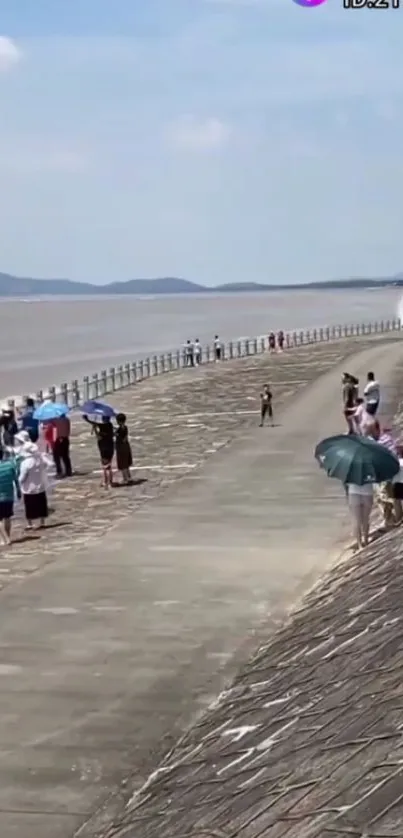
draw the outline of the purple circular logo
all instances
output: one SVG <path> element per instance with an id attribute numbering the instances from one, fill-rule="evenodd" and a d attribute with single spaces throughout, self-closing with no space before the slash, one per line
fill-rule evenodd
<path id="1" fill-rule="evenodd" d="M 294 0 L 295 3 L 303 7 L 315 7 L 320 5 L 327 1 L 325 0 Z"/>

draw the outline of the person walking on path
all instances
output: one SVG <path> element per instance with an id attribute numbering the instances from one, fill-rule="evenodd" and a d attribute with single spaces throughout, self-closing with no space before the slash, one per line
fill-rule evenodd
<path id="1" fill-rule="evenodd" d="M 25 404 L 25 408 L 20 417 L 20 430 L 28 432 L 30 440 L 34 443 L 37 443 L 39 438 L 39 421 L 33 417 L 35 409 L 35 403 L 33 398 L 27 396 Z"/>
<path id="2" fill-rule="evenodd" d="M 373 504 L 373 497 L 374 495 L 372 483 L 367 483 L 363 485 L 358 485 L 350 482 L 347 486 L 347 495 L 349 508 L 352 516 L 354 525 L 353 530 L 355 541 L 354 549 L 360 549 L 368 544 L 369 538 L 370 517 Z"/>
<path id="3" fill-rule="evenodd" d="M 123 413 L 118 413 L 116 417 L 117 427 L 115 436 L 116 458 L 117 469 L 121 472 L 122 476 L 123 485 L 131 485 L 131 475 L 130 470 L 133 464 L 131 447 L 129 441 L 128 430 L 126 422 L 126 415 Z"/>
<path id="4" fill-rule="evenodd" d="M 101 463 L 103 478 L 103 484 L 104 488 L 109 489 L 113 483 L 112 463 L 114 455 L 115 446 L 114 433 L 114 428 L 109 416 L 103 416 L 101 422 L 95 422 L 89 419 L 87 415 L 83 414 L 83 419 L 92 426 L 93 432 L 96 436 Z"/>
<path id="5" fill-rule="evenodd" d="M 375 416 L 377 412 L 379 406 L 380 398 L 380 387 L 379 383 L 375 378 L 374 372 L 370 371 L 372 372 L 368 372 L 367 379 L 367 383 L 364 390 L 364 396 L 366 403 L 366 410 L 370 415 Z"/>
<path id="6" fill-rule="evenodd" d="M 44 456 L 40 451 L 36 444 L 30 441 L 23 444 L 19 453 L 20 461 L 18 479 L 24 503 L 25 515 L 27 524 L 26 528 L 29 530 L 33 528 L 33 522 L 39 521 L 38 529 L 44 528 L 48 514 L 47 488 L 48 488 L 47 464 Z"/>
<path id="7" fill-rule="evenodd" d="M 266 415 L 269 417 L 272 427 L 273 425 L 272 393 L 269 385 L 265 385 L 260 395 L 261 407 L 260 423 L 260 427 L 263 427 Z"/>
<path id="8" fill-rule="evenodd" d="M 0 537 L 5 545 L 11 544 L 11 524 L 14 511 L 14 501 L 15 493 L 20 499 L 20 489 L 15 462 L 13 459 L 3 459 L 4 450 L 0 446 Z"/>
<path id="9" fill-rule="evenodd" d="M 72 477 L 72 467 L 70 455 L 70 438 L 71 426 L 69 417 L 66 415 L 55 419 L 52 423 L 54 430 L 54 439 L 52 451 L 56 470 L 57 478 Z"/>
<path id="10" fill-rule="evenodd" d="M 214 356 L 216 361 L 220 361 L 222 357 L 222 348 L 221 341 L 218 335 L 215 335 L 214 342 Z"/>
<path id="11" fill-rule="evenodd" d="M 269 350 L 270 352 L 274 352 L 276 348 L 276 341 L 275 332 L 271 331 L 268 336 L 268 342 Z"/>

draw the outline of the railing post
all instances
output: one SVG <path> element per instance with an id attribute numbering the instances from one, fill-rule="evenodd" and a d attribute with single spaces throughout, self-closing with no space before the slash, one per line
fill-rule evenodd
<path id="1" fill-rule="evenodd" d="M 88 401 L 89 399 L 89 378 L 90 377 L 86 376 L 83 379 L 83 401 Z"/>
<path id="2" fill-rule="evenodd" d="M 304 343 L 304 332 L 302 331 L 300 331 L 299 336 L 299 341 L 302 346 Z"/>
<path id="3" fill-rule="evenodd" d="M 242 345 L 240 340 L 238 340 L 237 342 L 237 346 L 236 353 L 237 351 L 237 356 L 239 359 L 242 355 Z"/>
<path id="4" fill-rule="evenodd" d="M 145 377 L 148 378 L 150 377 L 151 371 L 151 364 L 150 359 L 148 356 L 145 360 L 144 369 Z"/>
<path id="5" fill-rule="evenodd" d="M 324 341 L 324 332 L 323 328 L 320 328 L 319 331 L 319 341 L 322 342 Z"/>
<path id="6" fill-rule="evenodd" d="M 50 386 L 52 387 L 49 387 L 49 397 L 54 403 L 56 400 L 56 390 L 54 386 Z"/>
<path id="7" fill-rule="evenodd" d="M 137 382 L 137 364 L 136 362 L 132 362 L 130 366 L 130 383 L 132 384 L 136 384 Z"/>
<path id="8" fill-rule="evenodd" d="M 264 337 L 261 337 L 260 340 L 260 352 L 263 353 L 265 352 L 265 341 Z"/>
<path id="9" fill-rule="evenodd" d="M 382 334 L 385 330 L 385 325 L 383 319 L 380 323 L 380 331 Z"/>
<path id="10" fill-rule="evenodd" d="M 104 396 L 107 392 L 107 372 L 105 369 L 101 371 L 100 376 L 100 395 Z"/>
<path id="11" fill-rule="evenodd" d="M 138 363 L 138 378 L 140 381 L 144 379 L 144 361 L 142 360 L 141 359 Z"/>
<path id="12" fill-rule="evenodd" d="M 156 355 L 154 355 L 152 359 L 152 373 L 155 377 L 156 376 L 158 375 L 158 359 Z"/>
<path id="13" fill-rule="evenodd" d="M 116 389 L 116 368 L 112 366 L 109 370 L 110 384 L 110 389 L 113 393 Z"/>
<path id="14" fill-rule="evenodd" d="M 181 363 L 181 354 L 180 350 L 177 350 L 176 355 L 176 369 L 180 369 Z"/>
<path id="15" fill-rule="evenodd" d="M 245 342 L 245 355 L 248 356 L 249 356 L 249 339 L 246 339 Z"/>
<path id="16" fill-rule="evenodd" d="M 167 356 L 168 370 L 171 371 L 172 371 L 173 367 L 173 359 L 172 354 L 170 351 Z"/>
<path id="17" fill-rule="evenodd" d="M 256 338 L 254 339 L 253 340 L 253 354 L 255 354 L 256 356 L 258 349 L 258 343 Z"/>
<path id="18" fill-rule="evenodd" d="M 96 372 L 92 377 L 92 397 L 97 400 L 100 394 L 99 381 L 98 375 Z"/>
<path id="19" fill-rule="evenodd" d="M 66 404 L 68 404 L 68 388 L 67 383 L 62 383 L 60 386 L 60 397 L 62 402 Z"/>
<path id="20" fill-rule="evenodd" d="M 233 343 L 234 342 L 230 341 L 228 347 L 229 358 L 232 359 L 234 356 L 234 350 Z"/>
<path id="21" fill-rule="evenodd" d="M 36 394 L 35 400 L 38 405 L 42 403 L 43 401 L 43 392 L 42 390 L 38 390 Z M 73 383 L 74 385 L 74 382 Z"/>
<path id="22" fill-rule="evenodd" d="M 80 393 L 79 389 L 78 380 L 73 380 L 71 383 L 72 402 L 73 406 L 78 406 L 78 405 L 80 401 Z"/>
<path id="23" fill-rule="evenodd" d="M 211 359 L 211 353 L 210 346 L 209 344 L 205 346 L 204 354 L 205 362 L 206 364 L 210 363 Z"/>
<path id="24" fill-rule="evenodd" d="M 313 339 L 314 343 L 316 343 L 318 339 L 318 333 L 316 329 L 314 329 L 313 332 Z"/>
<path id="25" fill-rule="evenodd" d="M 165 354 L 162 354 L 160 357 L 160 369 L 161 373 L 165 373 L 167 369 L 166 364 L 166 358 Z"/>

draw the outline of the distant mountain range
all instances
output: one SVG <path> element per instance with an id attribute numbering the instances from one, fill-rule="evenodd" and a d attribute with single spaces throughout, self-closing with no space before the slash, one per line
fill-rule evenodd
<path id="1" fill-rule="evenodd" d="M 181 278 L 169 277 L 150 279 L 133 279 L 126 281 L 109 283 L 101 286 L 89 283 L 72 281 L 67 279 L 42 279 L 17 277 L 0 272 L 0 298 L 15 297 L 97 295 L 95 296 L 114 295 L 133 295 L 188 294 L 237 292 L 242 293 L 296 290 L 322 290 L 364 288 L 378 288 L 396 286 L 403 286 L 403 273 L 387 278 L 356 278 L 299 284 L 262 284 L 250 282 L 234 283 L 226 283 L 218 286 L 208 287 Z"/>

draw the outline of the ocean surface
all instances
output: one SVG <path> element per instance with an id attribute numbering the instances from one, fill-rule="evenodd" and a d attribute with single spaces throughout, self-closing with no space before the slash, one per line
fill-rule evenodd
<path id="1" fill-rule="evenodd" d="M 46 298 L 31 300 L 0 300 L 0 399 L 19 394 L 32 392 L 98 372 L 102 369 L 179 348 L 188 338 L 199 338 L 203 344 L 212 341 L 216 333 L 224 340 L 258 336 L 280 328 L 287 330 L 393 318 L 397 316 L 402 292 L 399 288 L 357 291 L 319 291 L 273 292 L 262 294 L 189 295 L 144 297 L 64 298 Z"/>

